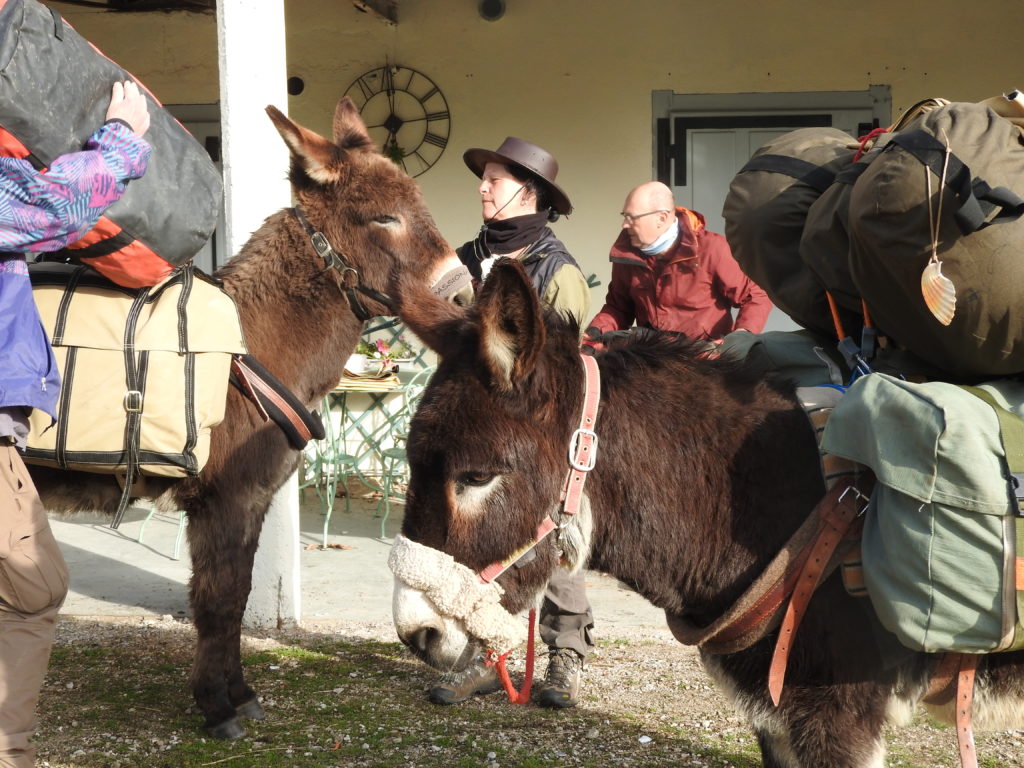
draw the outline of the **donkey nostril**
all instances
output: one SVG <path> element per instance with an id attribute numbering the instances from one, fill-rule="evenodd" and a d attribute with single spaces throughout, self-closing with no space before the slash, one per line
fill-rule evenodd
<path id="1" fill-rule="evenodd" d="M 429 652 L 429 648 L 437 639 L 439 634 L 436 629 L 427 627 L 420 629 L 413 633 L 407 643 L 412 651 L 422 656 L 426 656 Z"/>

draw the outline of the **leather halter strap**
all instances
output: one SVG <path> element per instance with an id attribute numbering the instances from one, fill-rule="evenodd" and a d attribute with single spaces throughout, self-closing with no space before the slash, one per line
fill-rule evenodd
<path id="1" fill-rule="evenodd" d="M 685 617 L 666 613 L 668 625 L 676 639 L 687 645 L 697 645 L 714 654 L 730 654 L 746 649 L 767 635 L 781 622 L 788 601 L 800 582 L 809 558 L 819 539 L 835 527 L 834 519 L 840 527 L 847 518 L 853 520 L 862 512 L 865 505 L 862 500 L 868 495 L 874 475 L 865 474 L 835 486 L 821 499 L 812 512 L 763 571 L 729 609 L 709 625 L 701 627 L 694 624 Z M 829 558 L 822 571 L 821 581 L 838 566 L 844 547 L 840 547 L 840 551 Z M 842 508 L 837 511 L 829 511 L 837 505 Z"/>
<path id="2" fill-rule="evenodd" d="M 385 294 L 366 287 L 359 282 L 359 272 L 346 261 L 343 253 L 339 254 L 332 246 L 325 235 L 312 227 L 299 205 L 291 210 L 309 237 L 312 245 L 318 256 L 325 261 L 325 270 L 332 269 L 337 273 L 340 279 L 339 287 L 348 299 L 352 311 L 361 322 L 365 322 L 376 315 L 367 310 L 358 297 L 357 291 L 367 297 L 382 304 L 393 314 L 396 310 L 393 300 Z"/>
<path id="3" fill-rule="evenodd" d="M 310 412 L 300 400 L 252 356 L 235 354 L 231 361 L 231 381 L 255 406 L 264 422 L 273 420 L 284 432 L 293 448 L 301 451 L 310 440 L 321 440 L 325 437 L 324 427 L 318 415 Z"/>
<path id="4" fill-rule="evenodd" d="M 817 508 L 820 520 L 818 529 L 809 547 L 804 550 L 802 564 L 783 618 L 769 670 L 768 687 L 773 704 L 778 705 L 782 690 L 789 656 L 796 633 L 815 590 L 831 567 L 835 567 L 838 563 L 832 557 L 849 528 L 867 505 L 868 496 L 862 493 L 855 484 L 845 485 L 837 484 Z"/>
<path id="5" fill-rule="evenodd" d="M 583 488 L 588 472 L 595 466 L 598 437 L 594 431 L 600 402 L 600 373 L 595 359 L 591 356 L 580 354 L 584 370 L 584 401 L 579 425 L 570 439 L 568 458 L 570 466 L 560 499 L 562 515 L 573 515 L 579 512 Z M 490 564 L 480 571 L 478 575 L 481 581 L 486 583 L 494 580 L 511 567 L 559 526 L 551 516 L 547 516 L 537 527 L 533 540 L 504 559 Z"/>

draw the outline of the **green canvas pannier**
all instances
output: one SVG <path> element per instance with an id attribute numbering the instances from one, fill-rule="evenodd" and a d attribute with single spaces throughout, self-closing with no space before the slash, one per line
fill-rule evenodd
<path id="1" fill-rule="evenodd" d="M 871 603 L 883 626 L 909 648 L 929 652 L 950 651 L 980 653 L 1024 648 L 1024 634 L 1020 622 L 1023 584 L 1017 577 L 1017 553 L 1023 527 L 1014 479 L 1008 464 L 1000 422 L 1023 424 L 1014 416 L 1024 413 L 1024 383 L 1006 380 L 980 385 L 1006 413 L 1001 420 L 993 407 L 964 388 L 943 381 L 915 384 L 882 374 L 871 374 L 858 380 L 836 406 L 823 435 L 822 449 L 869 466 L 878 480 L 865 516 L 862 549 L 865 582 Z M 1014 436 L 1007 440 L 1013 464 L 1020 464 L 1013 455 L 1024 451 L 1024 431 L 1019 448 L 1013 448 Z"/>

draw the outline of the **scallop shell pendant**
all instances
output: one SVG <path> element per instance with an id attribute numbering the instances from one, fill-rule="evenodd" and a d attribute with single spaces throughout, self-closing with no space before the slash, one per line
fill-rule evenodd
<path id="1" fill-rule="evenodd" d="M 954 317 L 956 305 L 956 293 L 954 283 L 942 274 L 940 261 L 932 260 L 925 267 L 921 276 L 921 289 L 926 305 L 936 319 L 944 326 L 948 326 Z"/>

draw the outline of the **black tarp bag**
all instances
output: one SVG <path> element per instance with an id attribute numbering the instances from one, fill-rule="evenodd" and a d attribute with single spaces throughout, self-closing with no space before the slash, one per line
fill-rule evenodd
<path id="1" fill-rule="evenodd" d="M 0 0 L 0 155 L 27 159 L 42 170 L 60 155 L 81 150 L 89 136 L 103 123 L 114 81 L 139 80 L 106 57 L 54 11 L 35 0 Z M 179 265 L 189 261 L 203 246 L 216 228 L 222 197 L 222 177 L 205 149 L 146 91 L 152 123 L 144 138 L 154 147 L 145 176 L 131 183 L 123 197 L 113 205 L 85 237 L 55 255 L 76 258 L 122 286 L 136 288 L 157 284 Z"/>

